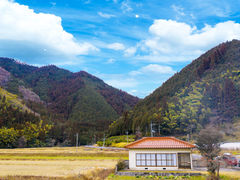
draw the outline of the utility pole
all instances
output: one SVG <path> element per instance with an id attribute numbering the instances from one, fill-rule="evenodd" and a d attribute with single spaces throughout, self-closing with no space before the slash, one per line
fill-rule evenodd
<path id="1" fill-rule="evenodd" d="M 78 147 L 78 133 L 76 133 L 76 151 Z"/>
<path id="2" fill-rule="evenodd" d="M 128 131 L 126 131 L 127 137 L 127 144 L 128 142 Z"/>
<path id="3" fill-rule="evenodd" d="M 192 139 L 193 130 L 194 126 L 195 125 L 191 124 L 191 134 L 190 138 Z"/>
<path id="4" fill-rule="evenodd" d="M 159 136 L 159 138 L 161 134 L 160 133 L 160 124 L 158 126 Z"/>
<path id="5" fill-rule="evenodd" d="M 153 137 L 153 133 L 152 124 L 152 120 L 150 125 L 151 133 L 151 137 Z"/>
<path id="6" fill-rule="evenodd" d="M 104 133 L 103 146 L 104 148 L 105 144 L 105 133 Z"/>

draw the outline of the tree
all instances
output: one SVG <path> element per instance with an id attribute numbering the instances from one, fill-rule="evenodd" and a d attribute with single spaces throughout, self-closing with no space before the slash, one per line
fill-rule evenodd
<path id="1" fill-rule="evenodd" d="M 10 147 L 14 147 L 15 142 L 17 141 L 18 135 L 18 131 L 17 131 L 13 128 L 7 129 L 9 128 L 3 127 L 0 130 L 0 147 L 3 148 Z"/>
<path id="2" fill-rule="evenodd" d="M 135 140 L 138 140 L 142 138 L 142 134 L 140 130 L 140 129 L 139 125 L 136 130 L 136 133 Z"/>
<path id="3" fill-rule="evenodd" d="M 208 128 L 201 130 L 197 139 L 196 146 L 197 144 L 198 149 L 203 157 L 205 157 L 207 161 L 207 169 L 210 175 L 210 178 L 213 179 L 218 179 L 218 177 L 216 177 L 216 171 L 219 165 L 217 160 L 216 157 L 219 156 L 221 150 L 220 147 L 220 143 L 222 139 L 222 134 L 214 128 L 212 127 L 208 127 Z"/>
<path id="4" fill-rule="evenodd" d="M 227 119 L 233 119 L 233 117 L 238 115 L 237 96 L 237 90 L 232 80 L 230 79 L 226 79 L 224 83 L 224 87 L 223 92 L 224 93 L 223 100 L 223 107 L 224 117 Z"/>

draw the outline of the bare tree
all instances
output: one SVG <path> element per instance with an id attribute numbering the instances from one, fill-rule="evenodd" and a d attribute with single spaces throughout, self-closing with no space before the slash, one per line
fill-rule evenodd
<path id="1" fill-rule="evenodd" d="M 218 159 L 215 157 L 219 156 L 221 150 L 220 147 L 220 143 L 222 140 L 222 135 L 219 131 L 212 127 L 208 127 L 208 128 L 201 130 L 197 139 L 196 146 L 197 144 L 198 149 L 202 155 L 202 156 L 206 158 L 207 162 L 207 169 L 210 175 L 210 178 L 213 179 L 218 179 L 220 178 L 216 176 L 216 171 L 219 167 Z"/>
<path id="2" fill-rule="evenodd" d="M 142 138 L 142 135 L 139 125 L 136 130 L 136 134 L 135 132 L 136 135 L 135 140 L 138 140 Z"/>

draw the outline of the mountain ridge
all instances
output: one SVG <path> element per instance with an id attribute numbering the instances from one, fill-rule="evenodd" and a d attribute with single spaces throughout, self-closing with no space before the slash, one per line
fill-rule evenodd
<path id="1" fill-rule="evenodd" d="M 110 135 L 124 134 L 125 130 L 134 133 L 140 130 L 144 135 L 149 135 L 150 129 L 150 121 L 154 122 L 159 127 L 161 135 L 182 135 L 191 134 L 198 131 L 205 126 L 209 124 L 224 126 L 228 123 L 230 124 L 239 121 L 239 113 L 236 111 L 240 109 L 240 98 L 239 94 L 240 84 L 240 80 L 238 75 L 240 48 L 240 41 L 234 39 L 233 41 L 222 43 L 206 52 L 198 58 L 194 60 L 180 71 L 171 77 L 152 93 L 141 101 L 128 113 L 124 115 L 112 124 L 109 131 Z M 159 133 L 158 128 L 154 129 Z"/>
<path id="2" fill-rule="evenodd" d="M 119 117 L 123 112 L 128 110 L 134 106 L 139 100 L 138 98 L 128 94 L 125 92 L 108 85 L 102 80 L 84 71 L 74 73 L 64 69 L 59 68 L 54 65 L 40 67 L 36 67 L 18 62 L 13 59 L 4 58 L 0 58 L 0 67 L 11 74 L 10 78 L 4 88 L 8 91 L 17 95 L 22 98 L 25 98 L 26 104 L 30 106 L 35 112 L 41 111 L 44 115 L 43 116 L 56 124 L 62 124 L 60 128 L 70 129 L 73 125 L 79 127 L 86 123 L 86 127 L 82 127 L 84 133 L 81 133 L 85 142 L 89 139 L 89 130 L 93 134 L 101 134 L 113 120 Z M 77 129 L 70 133 L 72 134 L 78 132 L 80 133 L 81 129 Z M 26 93 L 30 93 L 29 97 L 26 97 Z M 32 103 L 31 99 L 36 101 Z M 96 127 L 98 130 L 95 132 Z M 38 101 L 38 95 L 40 99 Z M 64 139 L 61 140 L 63 143 Z M 69 137 L 64 138 L 69 139 Z"/>

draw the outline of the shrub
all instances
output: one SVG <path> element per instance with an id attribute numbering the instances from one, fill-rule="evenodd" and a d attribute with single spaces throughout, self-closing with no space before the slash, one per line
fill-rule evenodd
<path id="1" fill-rule="evenodd" d="M 16 144 L 19 134 L 18 136 L 18 131 L 13 128 L 7 129 L 9 128 L 4 127 L 0 129 L 0 147 L 3 148 L 8 147 L 12 147 Z"/>
<path id="2" fill-rule="evenodd" d="M 97 145 L 99 146 L 103 146 L 103 141 L 97 141 Z"/>
<path id="3" fill-rule="evenodd" d="M 127 144 L 128 141 L 129 143 L 134 141 L 135 135 L 131 135 L 125 136 L 127 135 L 122 135 L 120 136 L 114 136 L 107 138 L 105 142 L 105 146 L 116 146 L 114 145 L 118 144 L 122 147 L 124 147 L 119 144 L 119 143 L 123 143 Z M 97 142 L 98 146 L 103 146 L 103 141 L 99 141 Z"/>
<path id="4" fill-rule="evenodd" d="M 109 169 L 103 168 L 105 169 L 96 169 L 87 173 L 88 174 L 79 174 L 79 178 L 85 180 L 100 180 L 104 179 L 110 175 L 111 173 L 111 176 L 114 170 L 113 169 Z M 114 178 L 114 175 L 113 176 Z"/>
<path id="5" fill-rule="evenodd" d="M 126 168 L 126 164 L 124 160 L 119 160 L 116 166 L 118 171 L 122 170 Z"/>
<path id="6" fill-rule="evenodd" d="M 22 137 L 18 138 L 17 143 L 17 147 L 20 148 L 25 148 L 27 144 L 27 141 L 25 137 L 24 136 L 20 136 Z"/>

